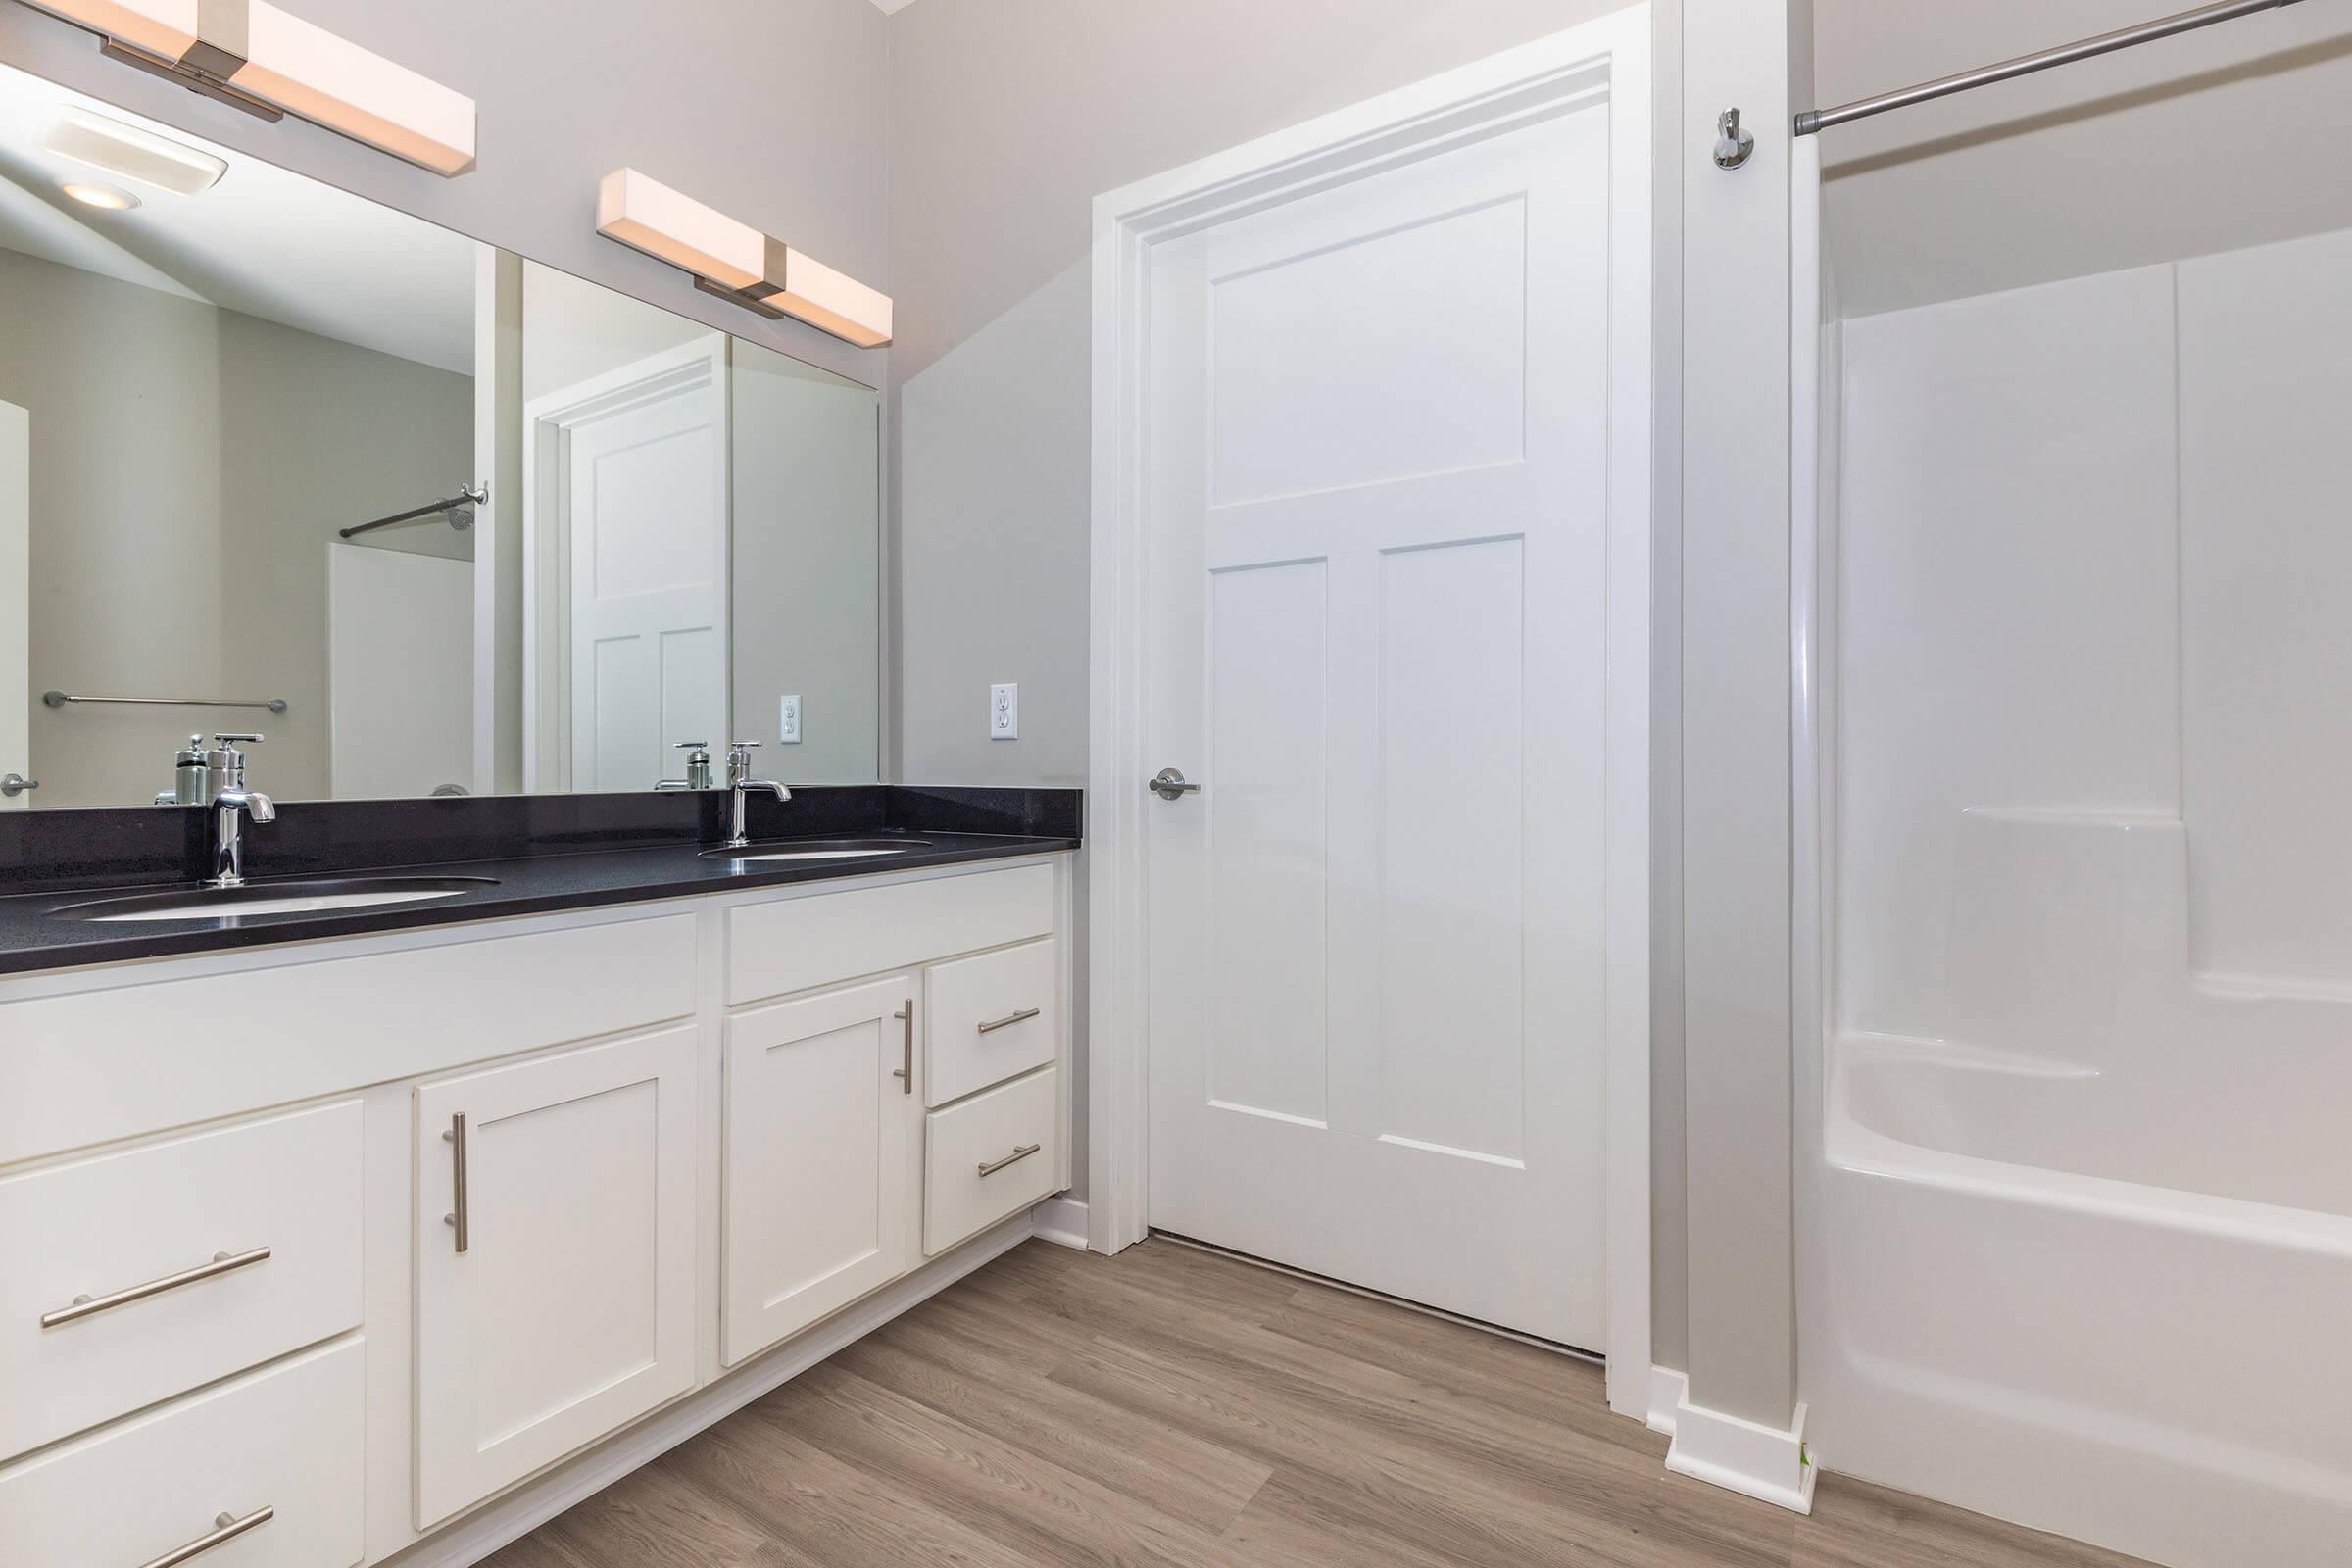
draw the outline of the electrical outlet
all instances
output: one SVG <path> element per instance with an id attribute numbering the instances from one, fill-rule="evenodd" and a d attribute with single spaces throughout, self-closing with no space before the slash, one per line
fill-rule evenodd
<path id="1" fill-rule="evenodd" d="M 801 696 L 797 694 L 780 696 L 778 732 L 780 744 L 798 744 L 802 741 L 801 720 Z"/>
<path id="2" fill-rule="evenodd" d="M 1018 729 L 1017 710 L 1018 707 L 1017 683 L 994 684 L 990 689 L 989 736 L 993 740 L 1005 741 L 1017 739 Z"/>

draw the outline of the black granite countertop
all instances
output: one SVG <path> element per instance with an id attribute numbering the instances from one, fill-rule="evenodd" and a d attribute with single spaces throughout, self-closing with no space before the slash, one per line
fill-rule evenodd
<path id="1" fill-rule="evenodd" d="M 267 828 L 252 830 L 249 884 L 257 893 L 273 883 L 412 876 L 487 879 L 484 886 L 425 901 L 328 910 L 107 922 L 62 916 L 59 910 L 103 900 L 190 889 L 194 876 L 134 878 L 101 851 L 84 849 L 105 865 L 80 876 L 21 857 L 0 881 L 38 889 L 0 896 L 0 975 L 417 928 L 570 909 L 831 880 L 1075 850 L 1081 844 L 1076 791 L 906 791 L 874 785 L 818 797 L 805 815 L 756 801 L 750 827 L 760 846 L 793 838 L 847 836 L 920 839 L 925 846 L 866 858 L 760 862 L 706 854 L 720 836 L 709 833 L 708 803 L 665 806 L 675 819 L 657 824 L 663 840 L 594 847 L 597 807 L 580 797 L 511 798 L 508 802 L 431 803 L 438 832 L 415 834 L 416 858 L 400 856 L 401 840 L 384 832 L 379 808 L 424 803 L 319 803 L 280 808 L 280 822 L 297 813 L 314 814 L 307 831 L 319 840 L 333 836 L 330 815 L 352 814 L 377 828 L 346 858 L 306 849 L 298 868 L 264 862 Z M 567 802 L 571 831 L 555 839 L 509 837 L 516 825 L 483 811 L 518 800 Z M 143 810 L 48 813 L 47 841 L 53 849 L 73 840 L 60 817 L 105 818 L 84 824 L 92 831 L 138 831 Z M 426 852 L 462 846 L 494 851 L 471 858 L 444 858 Z M 621 823 L 617 835 L 643 838 L 646 822 Z"/>

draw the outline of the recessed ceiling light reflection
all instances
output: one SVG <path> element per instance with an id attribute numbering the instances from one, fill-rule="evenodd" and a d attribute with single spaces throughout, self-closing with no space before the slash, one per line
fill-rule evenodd
<path id="1" fill-rule="evenodd" d="M 66 195 L 82 204 L 109 211 L 124 211 L 140 206 L 138 198 L 117 187 L 98 183 L 65 182 L 61 187 Z"/>

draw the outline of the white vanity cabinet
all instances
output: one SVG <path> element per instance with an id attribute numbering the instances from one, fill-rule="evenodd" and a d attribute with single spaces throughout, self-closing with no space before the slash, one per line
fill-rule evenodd
<path id="1" fill-rule="evenodd" d="M 909 1151 L 916 1130 L 906 1093 L 915 1056 L 913 977 L 900 976 L 737 1013 L 725 1022 L 723 1361 L 737 1364 L 907 1271 L 914 1259 L 908 1237 Z"/>
<path id="2" fill-rule="evenodd" d="M 416 1521 L 423 1528 L 624 1425 L 695 1383 L 696 1027 L 687 1025 L 429 1083 L 416 1090 L 419 1202 L 416 1217 Z"/>
<path id="3" fill-rule="evenodd" d="M 1067 1184 L 1068 858 L 1044 857 L 0 979 L 0 1563 L 133 1568 L 234 1525 L 203 1557 L 257 1568 L 458 1568 L 930 1294 L 1029 1234 L 1028 1208 Z"/>

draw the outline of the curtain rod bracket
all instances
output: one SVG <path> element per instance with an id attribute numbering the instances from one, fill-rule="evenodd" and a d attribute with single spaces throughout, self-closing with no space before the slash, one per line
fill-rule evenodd
<path id="1" fill-rule="evenodd" d="M 1722 111 L 1717 120 L 1717 138 L 1713 151 L 1713 161 L 1720 170 L 1733 171 L 1741 168 L 1752 156 L 1755 146 L 1754 134 L 1742 128 L 1740 122 L 1741 111 L 1736 106 Z"/>

